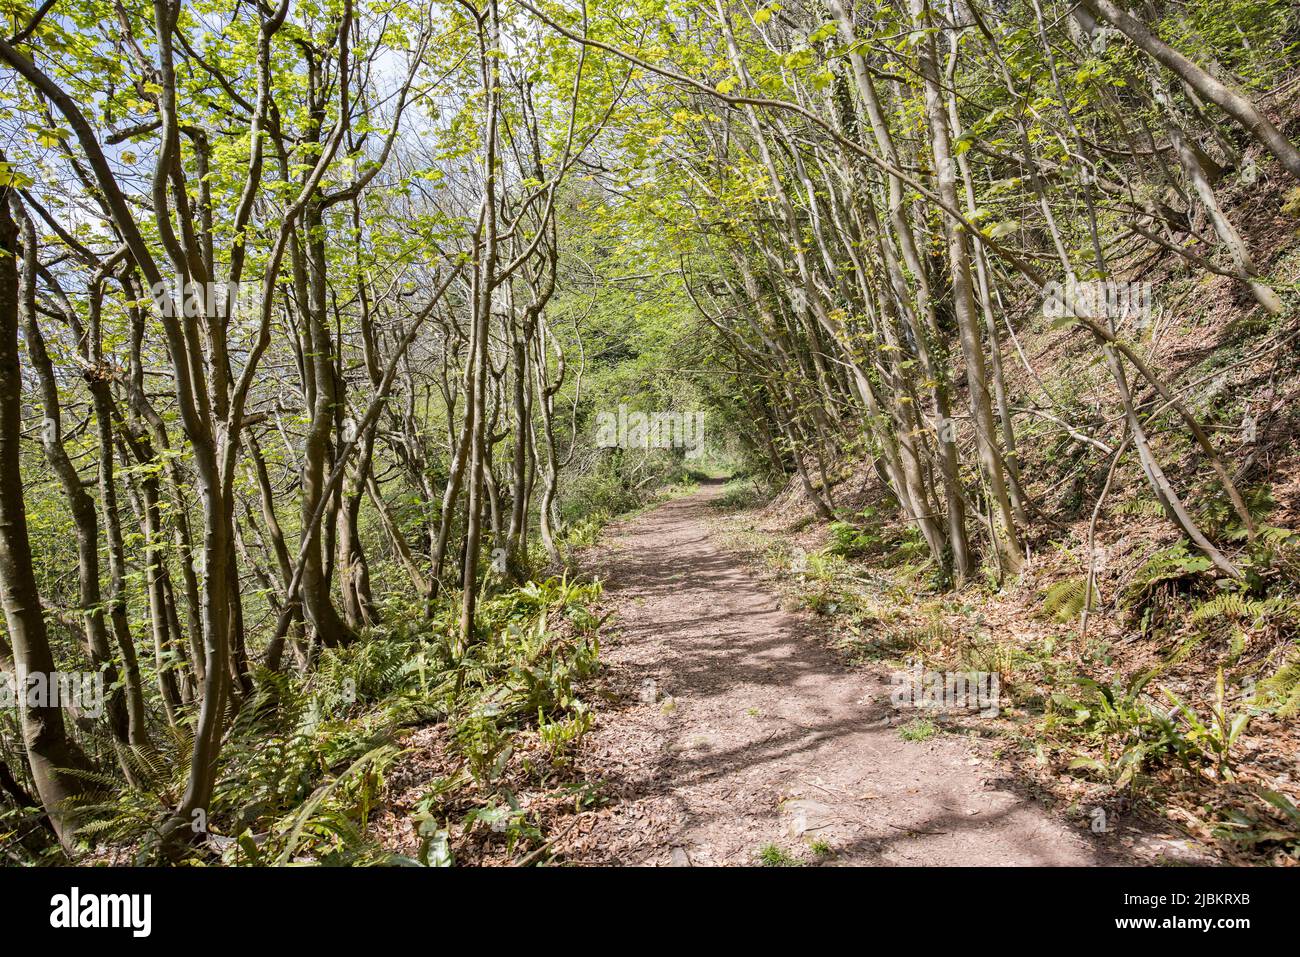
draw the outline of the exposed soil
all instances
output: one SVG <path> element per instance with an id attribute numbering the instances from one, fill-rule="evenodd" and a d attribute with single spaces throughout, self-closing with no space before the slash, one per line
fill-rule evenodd
<path id="1" fill-rule="evenodd" d="M 904 740 L 899 729 L 914 717 L 893 707 L 887 671 L 850 667 L 820 640 L 812 616 L 784 610 L 777 595 L 754 577 L 743 561 L 711 540 L 707 521 L 715 486 L 611 528 L 605 544 L 588 556 L 588 569 L 604 578 L 617 615 L 602 657 L 619 704 L 599 709 L 601 717 L 582 750 L 583 777 L 600 780 L 609 804 L 555 843 L 561 862 L 665 865 L 753 864 L 769 844 L 804 862 L 903 865 L 1084 865 L 1134 862 L 1129 839 L 1113 833 L 1099 837 L 1043 807 L 978 738 L 943 733 L 924 741 Z"/>

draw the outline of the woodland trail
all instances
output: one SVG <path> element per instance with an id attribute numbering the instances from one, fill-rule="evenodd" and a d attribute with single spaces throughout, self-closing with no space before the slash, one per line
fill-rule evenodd
<path id="1" fill-rule="evenodd" d="M 584 749 L 583 773 L 602 779 L 610 805 L 596 815 L 593 826 L 563 843 L 562 859 L 573 862 L 692 866 L 756 864 L 759 849 L 771 843 L 808 862 L 811 841 L 828 844 L 825 863 L 892 865 L 1089 865 L 1115 862 L 1084 830 L 1058 820 L 1024 794 L 979 744 L 946 733 L 920 743 L 901 739 L 886 672 L 849 668 L 817 638 L 811 618 L 783 610 L 779 599 L 747 570 L 741 558 L 711 540 L 707 523 L 714 486 L 616 526 L 587 560 L 604 578 L 617 615 L 603 654 L 621 704 L 605 708 Z"/>

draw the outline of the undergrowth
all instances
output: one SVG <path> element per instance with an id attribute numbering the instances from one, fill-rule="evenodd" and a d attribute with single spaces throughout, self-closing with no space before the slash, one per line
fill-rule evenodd
<path id="1" fill-rule="evenodd" d="M 1253 761 L 1260 743 L 1300 710 L 1300 535 L 1266 524 L 1267 499 L 1254 495 L 1251 509 L 1261 512 L 1253 541 L 1221 515 L 1217 535 L 1240 543 L 1234 558 L 1244 571 L 1240 579 L 1228 579 L 1188 543 L 1174 541 L 1109 572 L 1105 589 L 1089 590 L 1085 573 L 1066 573 L 1039 585 L 1014 585 L 999 598 L 1038 620 L 1045 637 L 1029 640 L 984 621 L 991 594 L 977 583 L 953 592 L 934 579 L 913 532 L 881 521 L 871 508 L 827 526 L 824 548 L 809 551 L 787 537 L 747 529 L 732 536 L 777 575 L 787 593 L 786 607 L 805 609 L 833 620 L 832 643 L 852 661 L 905 669 L 917 662 L 938 670 L 980 671 L 999 675 L 1004 715 L 1021 726 L 984 729 L 1023 743 L 1039 768 L 1081 779 L 1092 793 L 1150 806 L 1178 805 L 1189 826 L 1237 858 L 1300 861 L 1300 810 Z M 941 728 L 928 719 L 900 725 L 899 734 L 921 741 Z M 1085 603 L 1091 616 L 1106 623 L 1081 635 L 1079 626 Z M 1158 653 L 1131 665 L 1136 640 Z M 1076 555 L 1083 549 L 1060 547 L 1060 555 Z"/>
<path id="2" fill-rule="evenodd" d="M 479 638 L 460 648 L 451 602 L 430 622 L 412 613 L 401 627 L 375 628 L 350 647 L 325 649 L 310 674 L 257 673 L 255 693 L 238 705 L 230 722 L 214 799 L 205 813 L 195 815 L 188 864 L 267 865 L 295 863 L 339 865 L 452 863 L 447 834 L 453 823 L 468 827 L 481 820 L 516 847 L 541 841 L 541 829 L 510 808 L 510 796 L 496 785 L 521 733 L 535 731 L 551 764 L 560 766 L 590 727 L 592 715 L 579 687 L 599 666 L 598 620 L 592 609 L 601 586 L 555 578 L 527 584 L 488 598 L 481 606 Z M 128 752 L 125 772 L 88 775 L 89 793 L 80 801 L 78 839 L 83 859 L 154 861 L 160 824 L 181 798 L 193 739 L 185 727 L 176 727 L 157 750 Z M 411 728 L 443 723 L 459 768 L 416 812 L 423 847 L 414 858 L 397 857 L 366 832 L 383 796 L 386 776 L 403 757 L 402 734 Z M 444 811 L 458 793 L 471 789 L 490 798 L 454 823 Z M 0 843 L 7 830 L 20 822 L 0 821 Z M 20 841 L 9 852 L 22 853 Z"/>

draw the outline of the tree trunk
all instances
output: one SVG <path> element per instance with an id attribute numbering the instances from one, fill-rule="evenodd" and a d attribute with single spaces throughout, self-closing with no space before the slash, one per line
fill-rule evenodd
<path id="1" fill-rule="evenodd" d="M 19 254 L 18 231 L 10 211 L 11 188 L 0 186 L 0 593 L 11 643 L 18 690 L 23 691 L 26 676 L 44 675 L 48 682 L 56 674 L 31 558 L 21 468 L 21 439 L 22 379 L 18 357 L 19 293 L 17 258 Z M 40 801 L 65 849 L 72 849 L 76 819 L 67 802 L 85 791 L 85 781 L 71 772 L 92 770 L 84 754 L 68 735 L 60 708 L 47 705 L 28 706 L 26 694 L 20 694 L 20 721 L 29 765 Z"/>
<path id="2" fill-rule="evenodd" d="M 1293 178 L 1300 180 L 1300 151 L 1265 117 L 1248 97 L 1222 83 L 1190 59 L 1164 42 L 1148 27 L 1132 15 L 1109 0 L 1082 0 L 1084 7 L 1116 28 L 1154 59 L 1169 69 L 1200 96 L 1216 104 L 1273 153 Z"/>

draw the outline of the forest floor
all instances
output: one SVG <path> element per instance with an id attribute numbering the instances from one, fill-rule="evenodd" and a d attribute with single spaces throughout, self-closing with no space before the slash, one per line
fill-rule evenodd
<path id="1" fill-rule="evenodd" d="M 1154 863 L 1185 856 L 1132 819 L 1099 835 L 1053 811 L 978 732 L 942 733 L 892 704 L 889 672 L 883 665 L 851 666 L 827 644 L 824 624 L 808 613 L 785 610 L 778 591 L 756 577 L 743 555 L 722 544 L 710 528 L 720 487 L 710 486 L 609 528 L 604 542 L 585 556 L 586 569 L 604 579 L 616 615 L 602 650 L 611 705 L 603 708 L 577 762 L 584 778 L 599 780 L 606 804 L 552 847 L 558 861 L 685 866 L 728 864 L 1059 865 Z"/>

